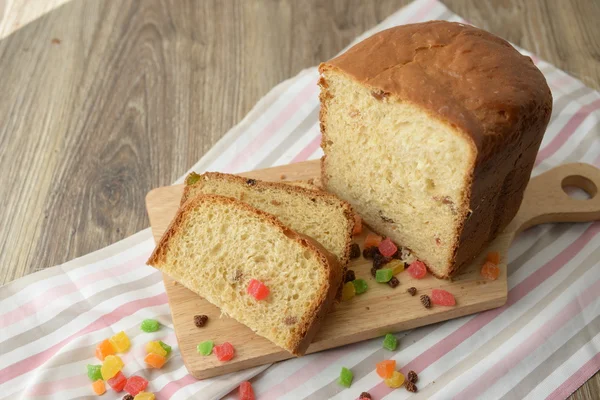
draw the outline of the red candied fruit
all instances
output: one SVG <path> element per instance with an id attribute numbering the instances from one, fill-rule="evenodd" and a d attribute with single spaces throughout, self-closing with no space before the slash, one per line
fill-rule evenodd
<path id="1" fill-rule="evenodd" d="M 255 396 L 251 383 L 247 381 L 245 381 L 240 383 L 239 390 L 239 399 L 242 400 L 255 400 Z"/>
<path id="2" fill-rule="evenodd" d="M 131 376 L 127 381 L 124 388 L 127 392 L 133 396 L 135 396 L 140 392 L 145 390 L 148 384 L 147 380 L 139 376 Z"/>
<path id="3" fill-rule="evenodd" d="M 268 297 L 269 293 L 269 288 L 260 281 L 255 279 L 251 279 L 248 286 L 247 290 L 248 294 L 252 295 L 256 300 L 262 300 Z"/>
<path id="4" fill-rule="evenodd" d="M 125 377 L 121 371 L 119 371 L 114 377 L 109 379 L 106 381 L 111 388 L 116 392 L 121 392 L 124 388 L 127 382 L 127 378 Z"/>
<path id="5" fill-rule="evenodd" d="M 361 234 L 362 232 L 363 227 L 362 226 L 362 221 L 361 217 L 357 214 L 354 214 L 354 222 L 355 222 L 352 234 L 354 236 Z"/>
<path id="6" fill-rule="evenodd" d="M 445 306 L 456 306 L 456 301 L 453 295 L 447 291 L 442 289 L 432 289 L 431 301 L 436 305 Z"/>
<path id="7" fill-rule="evenodd" d="M 380 242 L 378 247 L 379 251 L 383 256 L 388 257 L 392 257 L 397 251 L 398 250 L 395 244 L 388 237 Z"/>
<path id="8" fill-rule="evenodd" d="M 218 345 L 213 348 L 213 352 L 214 352 L 219 361 L 228 361 L 232 359 L 234 355 L 234 347 L 228 342 L 226 342 L 221 345 Z"/>
<path id="9" fill-rule="evenodd" d="M 416 279 L 421 279 L 425 277 L 427 273 L 427 269 L 425 264 L 421 261 L 417 260 L 410 264 L 408 268 L 407 269 L 408 272 L 411 276 L 412 277 Z"/>

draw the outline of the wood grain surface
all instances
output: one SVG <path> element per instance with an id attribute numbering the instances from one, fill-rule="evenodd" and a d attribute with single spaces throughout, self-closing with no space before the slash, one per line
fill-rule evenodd
<path id="1" fill-rule="evenodd" d="M 335 54 L 357 36 L 409 2 L 405 0 L 364 1 L 241 1 L 121 1 L 77 0 L 65 4 L 30 22 L 6 14 L 8 2 L 0 2 L 0 19 L 11 23 L 0 31 L 13 33 L 0 40 L 0 91 L 0 188 L 0 284 L 83 255 L 126 237 L 148 226 L 143 199 L 149 189 L 171 183 L 189 168 L 275 84 Z M 444 0 L 445 5 L 471 22 L 514 42 L 577 77 L 593 88 L 600 89 L 600 3 L 596 0 L 548 1 L 520 0 Z M 600 379 L 598 374 L 574 394 L 573 398 L 600 398 Z M 23 15 L 32 16 L 31 9 L 21 6 Z"/>

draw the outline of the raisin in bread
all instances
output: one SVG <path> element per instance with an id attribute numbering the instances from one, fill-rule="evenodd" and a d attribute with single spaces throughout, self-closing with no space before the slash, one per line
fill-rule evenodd
<path id="1" fill-rule="evenodd" d="M 218 307 L 226 314 L 293 354 L 302 355 L 310 343 L 320 323 L 333 301 L 342 278 L 337 260 L 312 239 L 300 235 L 281 224 L 275 217 L 234 199 L 212 195 L 201 195 L 193 198 L 180 209 L 147 263 L 157 268 Z M 250 279 L 259 280 L 271 290 L 265 300 L 256 300 L 246 292 Z"/>
<path id="2" fill-rule="evenodd" d="M 350 203 L 372 229 L 411 249 L 437 277 L 449 277 L 478 254 L 511 220 L 517 212 L 551 113 L 552 95 L 544 77 L 529 58 L 522 55 L 504 40 L 482 30 L 464 24 L 441 21 L 399 26 L 380 32 L 356 45 L 343 54 L 320 65 L 321 108 L 320 119 L 324 156 L 322 160 L 322 177 L 324 188 Z"/>
<path id="3" fill-rule="evenodd" d="M 337 258 L 341 267 L 345 269 L 349 259 L 354 221 L 352 208 L 348 203 L 331 194 L 316 190 L 307 183 L 300 183 L 290 184 L 278 182 L 267 182 L 254 179 L 243 178 L 235 175 L 213 172 L 208 172 L 201 175 L 191 173 L 186 179 L 186 184 L 181 201 L 182 204 L 199 194 L 215 194 L 234 198 L 247 203 L 252 206 L 275 216 L 285 225 L 297 232 L 308 236 L 319 242 L 323 247 Z"/>

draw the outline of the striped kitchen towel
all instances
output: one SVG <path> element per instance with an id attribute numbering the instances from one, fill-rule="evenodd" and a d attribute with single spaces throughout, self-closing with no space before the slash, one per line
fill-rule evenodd
<path id="1" fill-rule="evenodd" d="M 92 393 L 84 365 L 97 362 L 93 356 L 96 343 L 122 329 L 132 337 L 132 348 L 124 357 L 126 375 L 141 374 L 150 380 L 149 388 L 160 399 L 221 398 L 243 381 L 251 378 L 259 399 L 355 399 L 363 390 L 371 393 L 374 399 L 388 398 L 457 399 L 485 398 L 522 399 L 564 399 L 600 368 L 600 223 L 547 225 L 529 229 L 516 240 L 509 253 L 509 303 L 494 310 L 397 334 L 401 344 L 396 352 L 386 352 L 378 339 L 198 382 L 188 374 L 178 354 L 166 297 L 159 272 L 143 264 L 154 246 L 149 229 L 98 252 L 17 280 L 0 289 L 0 398 L 90 398 Z M 224 136 L 192 169 L 197 171 L 214 170 L 237 172 L 317 158 L 321 155 L 319 147 L 317 69 L 311 68 L 274 88 L 255 107 L 244 120 Z M 565 162 L 583 161 L 600 167 L 600 94 L 558 69 L 530 55 L 547 78 L 554 96 L 554 113 L 537 159 L 534 176 Z M 462 21 L 436 0 L 417 0 L 391 16 L 363 37 L 395 25 L 434 19 Z M 403 371 L 414 370 L 419 374 L 418 393 L 388 389 L 374 372 L 375 362 L 390 358 L 396 359 Z M 162 370 L 145 369 L 143 344 L 151 337 L 174 345 L 173 355 Z M 352 369 L 355 377 L 351 389 L 342 389 L 336 382 L 341 365 Z M 145 318 L 157 318 L 163 328 L 154 334 L 140 334 L 139 323 Z M 122 398 L 109 391 L 104 398 Z"/>

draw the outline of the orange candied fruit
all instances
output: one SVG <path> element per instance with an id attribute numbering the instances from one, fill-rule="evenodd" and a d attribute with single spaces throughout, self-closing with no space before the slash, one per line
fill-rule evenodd
<path id="1" fill-rule="evenodd" d="M 96 357 L 103 362 L 107 355 L 112 355 L 116 354 L 115 348 L 112 344 L 108 339 L 107 339 L 98 344 L 98 345 L 96 349 Z"/>
<path id="2" fill-rule="evenodd" d="M 499 265 L 500 261 L 500 256 L 499 252 L 495 251 L 487 253 L 486 262 L 489 262 L 496 265 Z"/>
<path id="3" fill-rule="evenodd" d="M 394 360 L 385 360 L 381 362 L 376 364 L 376 371 L 379 376 L 384 379 L 386 379 L 390 378 L 395 370 L 396 366 L 396 361 Z"/>
<path id="4" fill-rule="evenodd" d="M 362 223 L 362 219 L 358 214 L 354 214 L 354 222 L 355 222 L 352 234 L 354 236 L 361 234 L 363 229 Z"/>
<path id="5" fill-rule="evenodd" d="M 96 380 L 92 385 L 93 390 L 95 394 L 100 395 L 104 394 L 106 392 L 105 383 L 103 380 Z"/>
<path id="6" fill-rule="evenodd" d="M 162 368 L 166 361 L 166 358 L 160 355 L 153 353 L 148 353 L 144 360 L 150 367 L 158 369 Z"/>
<path id="7" fill-rule="evenodd" d="M 373 233 L 368 233 L 365 239 L 364 246 L 364 248 L 377 247 L 378 247 L 382 240 L 382 237 Z"/>
<path id="8" fill-rule="evenodd" d="M 499 267 L 495 264 L 491 262 L 488 261 L 482 266 L 481 271 L 481 276 L 486 279 L 489 280 L 495 280 L 499 277 L 500 271 Z"/>

